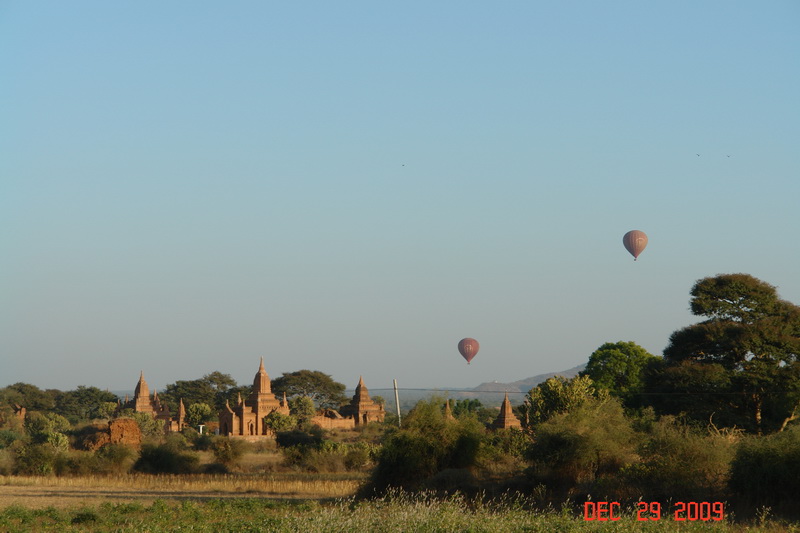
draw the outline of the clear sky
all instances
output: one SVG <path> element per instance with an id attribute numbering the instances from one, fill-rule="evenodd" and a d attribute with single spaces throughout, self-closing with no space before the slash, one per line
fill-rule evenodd
<path id="1" fill-rule="evenodd" d="M 132 390 L 142 369 L 152 389 L 219 370 L 250 383 L 262 356 L 270 376 L 307 368 L 322 371 L 353 388 L 362 374 L 369 389 L 387 387 L 470 387 L 486 381 L 511 381 L 579 365 L 603 342 L 633 341 L 660 355 L 673 331 L 700 320 L 688 312 L 689 290 L 698 278 L 744 271 L 778 287 L 780 297 L 800 304 L 800 5 L 799 1 L 617 1 L 203 2 L 9 1 L 0 1 L 0 387 L 20 381 L 67 391 L 81 385 Z M 623 249 L 622 235 L 633 228 L 647 232 L 650 243 L 637 262 Z M 457 353 L 456 342 L 467 335 L 481 341 L 481 351 L 468 367 Z"/>

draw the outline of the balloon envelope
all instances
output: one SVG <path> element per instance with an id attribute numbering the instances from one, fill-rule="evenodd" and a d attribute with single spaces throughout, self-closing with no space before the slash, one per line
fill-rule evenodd
<path id="1" fill-rule="evenodd" d="M 644 232 L 637 230 L 633 230 L 626 233 L 623 238 L 623 243 L 628 252 L 634 257 L 635 261 L 645 248 L 648 242 L 647 236 Z"/>
<path id="2" fill-rule="evenodd" d="M 477 340 L 470 338 L 465 338 L 458 342 L 458 349 L 462 357 L 467 361 L 468 365 L 478 352 L 479 348 L 479 344 Z"/>

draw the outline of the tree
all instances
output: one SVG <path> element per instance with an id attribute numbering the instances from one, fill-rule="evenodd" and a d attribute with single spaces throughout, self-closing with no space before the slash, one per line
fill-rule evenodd
<path id="1" fill-rule="evenodd" d="M 296 418 L 301 423 L 309 422 L 316 414 L 316 409 L 313 401 L 308 396 L 297 396 L 288 401 L 290 410 L 290 414 Z"/>
<path id="2" fill-rule="evenodd" d="M 458 418 L 467 413 L 477 413 L 483 406 L 482 402 L 476 398 L 464 399 L 455 401 L 452 407 L 452 413 L 454 417 Z"/>
<path id="3" fill-rule="evenodd" d="M 55 396 L 61 392 L 53 389 L 45 391 L 34 385 L 20 382 L 8 386 L 0 390 L 0 400 L 10 406 L 17 405 L 24 407 L 29 411 L 47 411 L 52 410 L 55 406 Z"/>
<path id="4" fill-rule="evenodd" d="M 472 416 L 482 423 L 489 424 L 497 417 L 497 410 L 485 407 L 480 400 L 476 398 L 457 400 L 453 403 L 452 410 L 454 418 L 460 418 L 466 416 Z"/>
<path id="5" fill-rule="evenodd" d="M 591 378 L 597 387 L 605 388 L 612 394 L 630 405 L 641 391 L 644 384 L 643 378 L 644 370 L 650 365 L 656 364 L 659 359 L 632 341 L 626 342 L 620 341 L 615 343 L 605 343 L 591 354 L 585 370 L 582 374 Z"/>
<path id="6" fill-rule="evenodd" d="M 34 443 L 57 442 L 65 442 L 67 437 L 63 434 L 71 429 L 70 422 L 64 417 L 58 414 L 50 412 L 46 413 L 34 412 L 29 414 L 25 421 L 25 428 Z"/>
<path id="7" fill-rule="evenodd" d="M 577 376 L 569 380 L 561 376 L 551 378 L 531 389 L 527 395 L 522 409 L 524 417 L 523 424 L 529 430 L 535 425 L 543 422 L 556 415 L 570 412 L 590 400 L 594 399 L 607 400 L 610 394 L 604 389 L 597 389 L 594 385 L 592 379 L 587 376 Z"/>
<path id="8" fill-rule="evenodd" d="M 135 412 L 131 409 L 125 409 L 119 413 L 119 418 L 129 418 L 134 420 L 139 427 L 142 437 L 144 438 L 156 440 L 164 435 L 164 422 L 155 418 L 150 414 L 142 412 Z"/>
<path id="9" fill-rule="evenodd" d="M 231 388 L 236 387 L 236 381 L 229 375 L 215 371 L 199 379 L 186 381 L 180 380 L 166 386 L 164 392 L 158 395 L 162 402 L 167 402 L 172 412 L 176 411 L 180 400 L 183 399 L 184 404 L 195 404 L 203 403 L 211 406 L 216 410 L 222 409 L 228 396 L 228 392 Z"/>
<path id="10" fill-rule="evenodd" d="M 333 380 L 331 376 L 318 371 L 306 370 L 300 370 L 295 372 L 285 373 L 280 377 L 272 381 L 272 392 L 279 395 L 285 392 L 288 397 L 305 396 L 313 400 L 317 408 L 330 408 L 335 409 L 348 401 L 344 395 L 345 385 Z"/>
<path id="11" fill-rule="evenodd" d="M 214 414 L 211 407 L 207 404 L 203 403 L 196 403 L 191 405 L 187 408 L 186 419 L 187 426 L 188 425 L 195 428 L 199 425 L 204 423 L 214 418 Z"/>
<path id="12" fill-rule="evenodd" d="M 95 387 L 88 387 L 81 385 L 75 390 L 59 393 L 56 399 L 56 404 L 54 411 L 70 420 L 73 424 L 81 421 L 104 417 L 103 415 L 107 412 L 106 404 L 112 403 L 116 404 L 117 398 L 114 394 L 107 391 L 103 391 Z"/>
<path id="13" fill-rule="evenodd" d="M 692 365 L 696 364 L 717 365 L 718 370 L 726 374 L 728 385 L 721 393 L 727 395 L 726 409 L 737 412 L 744 426 L 760 434 L 764 430 L 783 430 L 788 423 L 798 418 L 800 405 L 800 307 L 778 298 L 775 287 L 747 274 L 724 274 L 698 280 L 691 290 L 690 308 L 695 315 L 707 317 L 704 321 L 673 332 L 664 354 L 668 367 L 683 364 Z"/>
<path id="14" fill-rule="evenodd" d="M 264 417 L 264 425 L 276 433 L 290 431 L 296 428 L 298 422 L 297 418 L 291 415 L 285 415 L 275 411 Z"/>
<path id="15" fill-rule="evenodd" d="M 743 421 L 740 415 L 733 407 L 739 399 L 739 395 L 731 395 L 731 376 L 723 366 L 715 363 L 704 363 L 686 361 L 678 363 L 650 368 L 645 377 L 646 402 L 660 413 L 683 414 L 691 419 L 705 423 L 711 422 L 722 427 L 742 426 Z"/>

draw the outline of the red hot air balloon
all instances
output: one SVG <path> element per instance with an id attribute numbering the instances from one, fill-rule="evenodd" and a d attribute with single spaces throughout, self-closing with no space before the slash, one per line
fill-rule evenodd
<path id="1" fill-rule="evenodd" d="M 465 338 L 458 342 L 458 349 L 462 357 L 467 361 L 468 365 L 478 352 L 479 350 L 479 344 L 477 340 L 470 338 Z"/>
<path id="2" fill-rule="evenodd" d="M 645 248 L 648 242 L 647 236 L 644 232 L 637 230 L 633 230 L 626 233 L 623 238 L 623 243 L 628 252 L 634 257 L 635 261 Z"/>

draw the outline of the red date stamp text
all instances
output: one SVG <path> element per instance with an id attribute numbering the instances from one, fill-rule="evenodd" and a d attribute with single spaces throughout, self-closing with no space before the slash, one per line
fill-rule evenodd
<path id="1" fill-rule="evenodd" d="M 674 503 L 671 510 L 662 510 L 662 505 L 658 502 L 637 502 L 636 507 L 636 521 L 657 521 L 670 516 L 675 521 L 724 521 L 724 502 L 678 502 Z M 608 501 L 584 502 L 584 521 L 619 521 L 622 517 L 621 506 L 619 502 Z"/>

